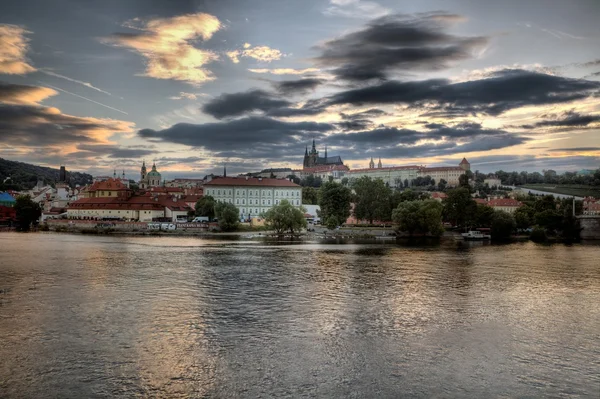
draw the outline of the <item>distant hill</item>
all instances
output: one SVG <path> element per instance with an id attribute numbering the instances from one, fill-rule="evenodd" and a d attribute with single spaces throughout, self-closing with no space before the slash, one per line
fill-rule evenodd
<path id="1" fill-rule="evenodd" d="M 0 158 L 0 190 L 10 189 L 19 190 L 31 189 L 35 186 L 38 180 L 42 180 L 46 184 L 54 185 L 59 179 L 59 169 L 39 166 L 21 162 L 7 160 Z M 69 171 L 67 167 L 67 176 L 68 182 L 71 186 L 88 184 L 92 182 L 92 178 L 91 174 Z M 3 183 L 7 177 L 12 178 L 5 183 Z"/>

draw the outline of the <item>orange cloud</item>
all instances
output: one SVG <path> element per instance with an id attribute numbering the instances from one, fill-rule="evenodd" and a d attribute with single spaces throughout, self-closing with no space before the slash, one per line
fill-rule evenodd
<path id="1" fill-rule="evenodd" d="M 219 20 L 214 16 L 203 13 L 197 13 L 162 19 L 154 19 L 144 22 L 137 18 L 127 22 L 124 26 L 140 31 L 140 33 L 116 33 L 107 38 L 101 39 L 102 42 L 116 46 L 128 48 L 144 56 L 147 61 L 146 72 L 142 75 L 159 79 L 170 79 L 183 81 L 196 85 L 215 79 L 212 73 L 203 66 L 217 59 L 218 55 L 210 51 L 193 47 L 192 42 L 198 39 L 209 40 L 222 26 Z"/>
<path id="2" fill-rule="evenodd" d="M 46 87 L 30 86 L 23 85 L 1 84 L 0 82 L 0 103 L 3 103 L 13 105 L 35 105 L 47 98 L 58 94 L 58 92 L 52 89 Z"/>
<path id="3" fill-rule="evenodd" d="M 34 67 L 28 64 L 28 60 L 26 58 L 26 54 L 29 48 L 29 40 L 24 36 L 30 32 L 18 26 L 5 24 L 0 24 L 0 73 L 9 74 L 24 74 L 36 71 Z"/>
<path id="4" fill-rule="evenodd" d="M 273 61 L 278 60 L 284 55 L 280 50 L 271 48 L 267 46 L 258 46 L 252 47 L 250 43 L 244 43 L 244 50 L 235 50 L 227 52 L 226 55 L 235 63 L 239 63 L 239 57 L 250 57 L 262 62 L 269 62 Z"/>

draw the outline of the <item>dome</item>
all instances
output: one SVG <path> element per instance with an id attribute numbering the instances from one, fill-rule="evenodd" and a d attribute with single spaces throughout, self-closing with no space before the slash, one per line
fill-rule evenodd
<path id="1" fill-rule="evenodd" d="M 161 177 L 161 174 L 157 171 L 152 171 L 147 174 L 148 177 Z"/>

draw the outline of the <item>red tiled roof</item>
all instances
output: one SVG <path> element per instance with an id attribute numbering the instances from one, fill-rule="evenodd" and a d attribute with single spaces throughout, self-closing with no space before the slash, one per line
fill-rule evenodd
<path id="1" fill-rule="evenodd" d="M 485 199 L 480 198 L 476 198 L 474 199 L 477 204 L 479 204 L 488 205 L 488 201 Z"/>
<path id="2" fill-rule="evenodd" d="M 493 199 L 489 201 L 488 200 L 488 205 L 492 207 L 499 206 L 506 207 L 510 206 L 514 207 L 518 207 L 523 206 L 521 202 L 514 199 L 506 198 L 508 199 Z"/>
<path id="3" fill-rule="evenodd" d="M 469 162 L 465 159 L 467 158 L 463 158 L 463 159 L 460 163 L 460 165 L 469 164 Z"/>
<path id="4" fill-rule="evenodd" d="M 120 179 L 109 178 L 108 180 L 98 181 L 92 184 L 88 189 L 88 191 L 107 190 L 107 191 L 122 190 L 127 190 L 127 188 Z"/>
<path id="5" fill-rule="evenodd" d="M 265 178 L 241 177 L 216 177 L 209 182 L 204 184 L 207 186 L 259 186 L 270 187 L 274 186 L 279 187 L 300 187 L 300 186 L 286 179 Z"/>
<path id="6" fill-rule="evenodd" d="M 170 193 L 174 192 L 179 193 L 183 193 L 183 189 L 178 187 L 152 187 L 148 190 L 152 192 Z"/>
<path id="7" fill-rule="evenodd" d="M 418 170 L 425 168 L 422 166 L 413 165 L 410 165 L 406 166 L 394 166 L 390 167 L 374 168 L 370 168 L 354 169 L 349 171 L 350 174 L 355 173 L 365 172 L 368 171 L 389 170 L 407 170 L 420 169 Z"/>
<path id="8" fill-rule="evenodd" d="M 431 195 L 432 198 L 439 198 L 443 199 L 448 197 L 447 196 L 445 193 L 441 192 L 432 192 Z"/>

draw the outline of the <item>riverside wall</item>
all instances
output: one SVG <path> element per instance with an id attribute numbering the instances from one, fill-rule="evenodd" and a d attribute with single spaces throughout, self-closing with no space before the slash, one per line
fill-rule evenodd
<path id="1" fill-rule="evenodd" d="M 65 229 L 70 231 L 99 230 L 97 231 L 109 230 L 127 232 L 159 231 L 148 228 L 148 224 L 176 224 L 176 231 L 186 231 L 195 232 L 210 231 L 219 226 L 210 224 L 195 223 L 141 222 L 102 221 L 86 220 L 67 220 L 59 219 L 57 220 L 47 220 L 46 223 L 50 230 L 60 230 Z"/>
<path id="2" fill-rule="evenodd" d="M 600 216 L 587 216 L 579 216 L 580 224 L 582 229 L 580 235 L 582 239 L 593 240 L 600 240 Z"/>

